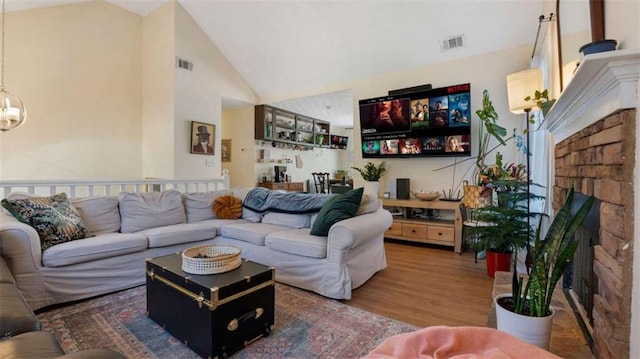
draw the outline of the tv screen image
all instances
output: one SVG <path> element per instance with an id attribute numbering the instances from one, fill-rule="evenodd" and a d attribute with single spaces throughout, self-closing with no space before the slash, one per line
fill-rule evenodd
<path id="1" fill-rule="evenodd" d="M 346 149 L 348 145 L 348 139 L 350 139 L 346 136 L 332 135 L 330 144 L 331 148 L 340 149 Z"/>
<path id="2" fill-rule="evenodd" d="M 411 130 L 410 115 L 410 102 L 408 98 L 394 99 L 378 101 L 372 103 L 366 104 L 360 108 L 361 128 L 363 133 L 372 134 L 383 134 L 403 132 L 408 132 Z"/>
<path id="3" fill-rule="evenodd" d="M 394 155 L 398 154 L 399 149 L 398 144 L 399 144 L 399 140 L 395 139 L 393 140 L 380 140 L 381 144 L 380 146 L 381 150 L 381 155 Z"/>
<path id="4" fill-rule="evenodd" d="M 449 96 L 449 127 L 460 126 L 468 126 L 469 124 L 470 113 L 469 104 L 469 93 L 464 93 L 460 94 L 454 95 Z"/>
<path id="5" fill-rule="evenodd" d="M 448 126 L 448 96 L 438 96 L 440 97 L 430 98 L 429 107 L 430 116 L 429 117 L 429 123 L 430 127 L 444 127 Z"/>
<path id="6" fill-rule="evenodd" d="M 421 98 L 423 99 L 411 100 L 411 123 L 412 129 L 429 128 L 429 98 Z"/>
<path id="7" fill-rule="evenodd" d="M 380 155 L 380 145 L 379 141 L 375 140 L 370 140 L 362 143 L 362 147 L 363 153 L 372 156 L 376 155 Z"/>
<path id="8" fill-rule="evenodd" d="M 399 95 L 400 97 L 389 96 L 362 100 L 359 101 L 362 148 L 363 158 L 400 157 L 461 156 L 471 156 L 471 145 L 470 84 L 468 83 Z"/>

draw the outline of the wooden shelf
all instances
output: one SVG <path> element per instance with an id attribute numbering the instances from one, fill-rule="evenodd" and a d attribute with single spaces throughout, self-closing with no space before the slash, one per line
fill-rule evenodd
<path id="1" fill-rule="evenodd" d="M 402 209 L 403 215 L 393 215 L 393 225 L 385 233 L 385 237 L 394 239 L 405 240 L 415 242 L 428 243 L 453 247 L 455 253 L 460 253 L 462 249 L 462 222 L 459 208 L 460 202 L 433 200 L 435 201 L 383 199 L 383 203 L 384 207 L 394 207 Z M 454 215 L 454 219 L 434 218 L 427 218 L 411 216 L 411 209 L 430 209 L 446 211 L 452 211 Z"/>
<path id="2" fill-rule="evenodd" d="M 254 139 L 259 140 L 274 141 L 297 145 L 328 148 L 330 143 L 330 126 L 329 122 L 308 117 L 291 112 L 266 105 L 257 105 L 255 108 L 255 118 Z"/>

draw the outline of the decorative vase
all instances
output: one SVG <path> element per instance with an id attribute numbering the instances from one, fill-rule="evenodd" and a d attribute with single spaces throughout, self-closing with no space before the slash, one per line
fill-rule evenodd
<path id="1" fill-rule="evenodd" d="M 380 197 L 379 196 L 380 186 L 380 182 L 378 181 L 366 181 L 364 185 L 364 189 L 363 193 L 375 195 L 376 198 Z"/>
<path id="2" fill-rule="evenodd" d="M 554 312 L 551 308 L 551 314 L 544 317 L 535 317 L 518 314 L 511 311 L 505 308 L 501 305 L 503 298 L 511 298 L 512 294 L 501 294 L 496 296 L 495 300 L 495 304 L 497 325 L 497 329 L 515 336 L 529 343 L 546 350 L 549 350 L 550 338 Z"/>
<path id="3" fill-rule="evenodd" d="M 487 273 L 489 277 L 494 278 L 496 271 L 507 271 L 507 272 L 511 270 L 511 265 L 512 253 L 501 253 L 490 250 L 486 250 L 486 255 Z"/>
<path id="4" fill-rule="evenodd" d="M 592 42 L 584 45 L 580 47 L 579 52 L 584 56 L 589 54 L 603 52 L 616 50 L 615 49 L 617 45 L 617 40 L 601 40 Z"/>

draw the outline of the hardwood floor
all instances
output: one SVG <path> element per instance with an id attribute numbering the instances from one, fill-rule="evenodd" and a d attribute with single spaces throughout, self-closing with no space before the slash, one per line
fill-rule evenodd
<path id="1" fill-rule="evenodd" d="M 353 291 L 351 299 L 343 303 L 371 312 L 421 327 L 438 325 L 455 326 L 487 326 L 489 318 L 494 280 L 486 275 L 486 263 L 483 259 L 474 264 L 474 252 L 466 252 L 461 255 L 455 253 L 448 247 L 425 247 L 393 241 L 386 241 L 387 268 L 377 273 L 362 286 Z M 552 334 L 551 351 L 564 358 L 592 358 L 592 354 L 582 334 L 572 328 L 561 328 L 566 322 L 556 323 L 557 327 Z M 491 320 L 495 323 L 494 315 Z"/>
<path id="2" fill-rule="evenodd" d="M 352 293 L 352 299 L 344 302 L 349 305 L 421 327 L 437 325 L 456 326 L 486 326 L 492 298 L 493 279 L 486 275 L 486 264 L 484 260 L 474 263 L 474 252 L 466 252 L 461 255 L 446 247 L 427 247 L 389 241 L 385 242 L 388 267 L 379 272 Z"/>

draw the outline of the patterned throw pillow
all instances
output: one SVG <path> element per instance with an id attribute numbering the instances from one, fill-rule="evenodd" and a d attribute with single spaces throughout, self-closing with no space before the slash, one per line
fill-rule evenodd
<path id="1" fill-rule="evenodd" d="M 39 235 L 41 243 L 41 248 L 43 251 L 54 245 L 74 240 L 88 237 L 89 233 L 78 213 L 68 199 L 65 193 L 61 193 L 48 197 L 33 197 L 24 199 L 6 200 L 2 200 L 2 206 L 6 209 L 19 220 L 33 227 Z"/>

